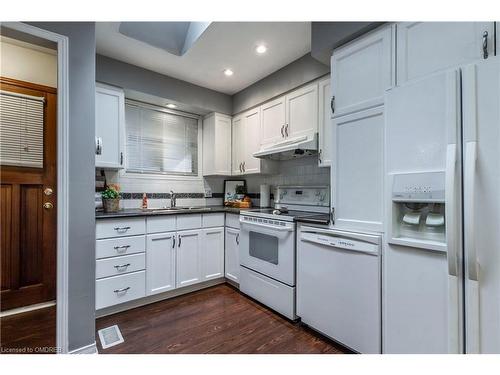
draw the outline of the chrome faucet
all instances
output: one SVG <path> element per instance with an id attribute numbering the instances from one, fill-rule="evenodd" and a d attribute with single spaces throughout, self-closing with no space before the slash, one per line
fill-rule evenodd
<path id="1" fill-rule="evenodd" d="M 173 190 L 170 191 L 171 199 L 170 197 L 171 201 L 171 207 L 176 207 L 176 196 Z"/>

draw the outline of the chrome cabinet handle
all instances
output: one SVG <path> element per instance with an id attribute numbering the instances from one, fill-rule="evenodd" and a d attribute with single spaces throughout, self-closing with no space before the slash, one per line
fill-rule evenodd
<path id="1" fill-rule="evenodd" d="M 123 152 L 120 152 L 120 165 L 123 165 Z"/>
<path id="2" fill-rule="evenodd" d="M 131 288 L 129 287 L 125 287 L 127 288 L 123 288 L 114 290 L 114 292 L 118 294 L 119 293 L 125 292 L 129 290 Z"/>
<path id="3" fill-rule="evenodd" d="M 334 104 L 335 102 L 335 96 L 332 96 L 330 103 L 330 105 L 332 113 L 333 115 L 335 112 Z"/>
<path id="4" fill-rule="evenodd" d="M 483 50 L 483 59 L 487 59 L 489 54 L 488 53 L 488 31 L 484 31 L 483 34 L 482 38 L 483 38 L 482 48 Z"/>
<path id="5" fill-rule="evenodd" d="M 321 158 L 322 153 L 322 149 L 320 149 L 318 153 L 318 158 L 319 164 L 322 164 L 322 156 Z"/>
<path id="6" fill-rule="evenodd" d="M 246 172 L 246 170 L 245 166 L 246 162 L 243 162 L 242 164 L 243 172 Z"/>
<path id="7" fill-rule="evenodd" d="M 127 227 L 116 227 L 113 229 L 119 232 L 126 231 L 132 228 L 129 226 L 125 226 Z"/>
<path id="8" fill-rule="evenodd" d="M 239 170 L 241 174 L 242 171 L 242 163 L 239 164 Z"/>
<path id="9" fill-rule="evenodd" d="M 95 151 L 96 155 L 101 155 L 102 153 L 102 138 L 100 137 L 96 137 L 95 140 Z"/>
<path id="10" fill-rule="evenodd" d="M 284 129 L 285 125 L 282 125 L 281 130 L 282 139 L 284 136 Z"/>
<path id="11" fill-rule="evenodd" d="M 175 248 L 176 242 L 176 237 L 174 236 L 172 236 L 172 248 Z"/>
<path id="12" fill-rule="evenodd" d="M 239 233 L 237 234 L 235 240 L 236 238 L 236 242 L 239 246 L 239 235 L 240 237 Z"/>
<path id="13" fill-rule="evenodd" d="M 288 137 L 289 136 L 288 132 L 289 124 L 286 124 L 285 129 L 285 136 Z"/>
<path id="14" fill-rule="evenodd" d="M 130 263 L 126 263 L 128 264 L 119 265 L 115 265 L 114 268 L 115 268 L 119 271 L 122 272 L 120 271 L 126 270 L 129 265 L 130 267 Z"/>
<path id="15" fill-rule="evenodd" d="M 131 245 L 123 245 L 121 246 L 114 246 L 114 249 L 118 251 L 118 252 L 122 252 L 127 250 L 130 246 Z"/>
<path id="16" fill-rule="evenodd" d="M 180 249 L 181 245 L 181 240 L 182 238 L 179 234 L 178 239 L 178 246 Z"/>

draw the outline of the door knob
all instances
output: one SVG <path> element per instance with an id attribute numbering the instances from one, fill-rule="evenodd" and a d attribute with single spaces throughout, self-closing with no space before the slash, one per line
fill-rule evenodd
<path id="1" fill-rule="evenodd" d="M 43 205 L 44 208 L 48 210 L 48 209 L 52 209 L 53 208 L 53 204 L 49 202 L 45 202 Z"/>
<path id="2" fill-rule="evenodd" d="M 47 196 L 49 196 L 53 194 L 53 192 L 52 188 L 47 187 L 47 188 L 44 189 L 44 194 Z"/>

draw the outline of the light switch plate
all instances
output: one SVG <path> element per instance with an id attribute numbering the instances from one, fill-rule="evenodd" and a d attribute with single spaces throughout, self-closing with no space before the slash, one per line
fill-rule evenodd
<path id="1" fill-rule="evenodd" d="M 212 196 L 212 190 L 209 188 L 205 188 L 205 198 L 211 198 Z"/>

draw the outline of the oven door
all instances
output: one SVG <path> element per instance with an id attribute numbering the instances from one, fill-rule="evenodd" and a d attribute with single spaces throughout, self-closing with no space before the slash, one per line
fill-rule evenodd
<path id="1" fill-rule="evenodd" d="M 280 221 L 269 219 L 245 216 L 240 216 L 240 264 L 250 269 L 291 286 L 295 286 L 295 224 L 291 222 Z"/>

